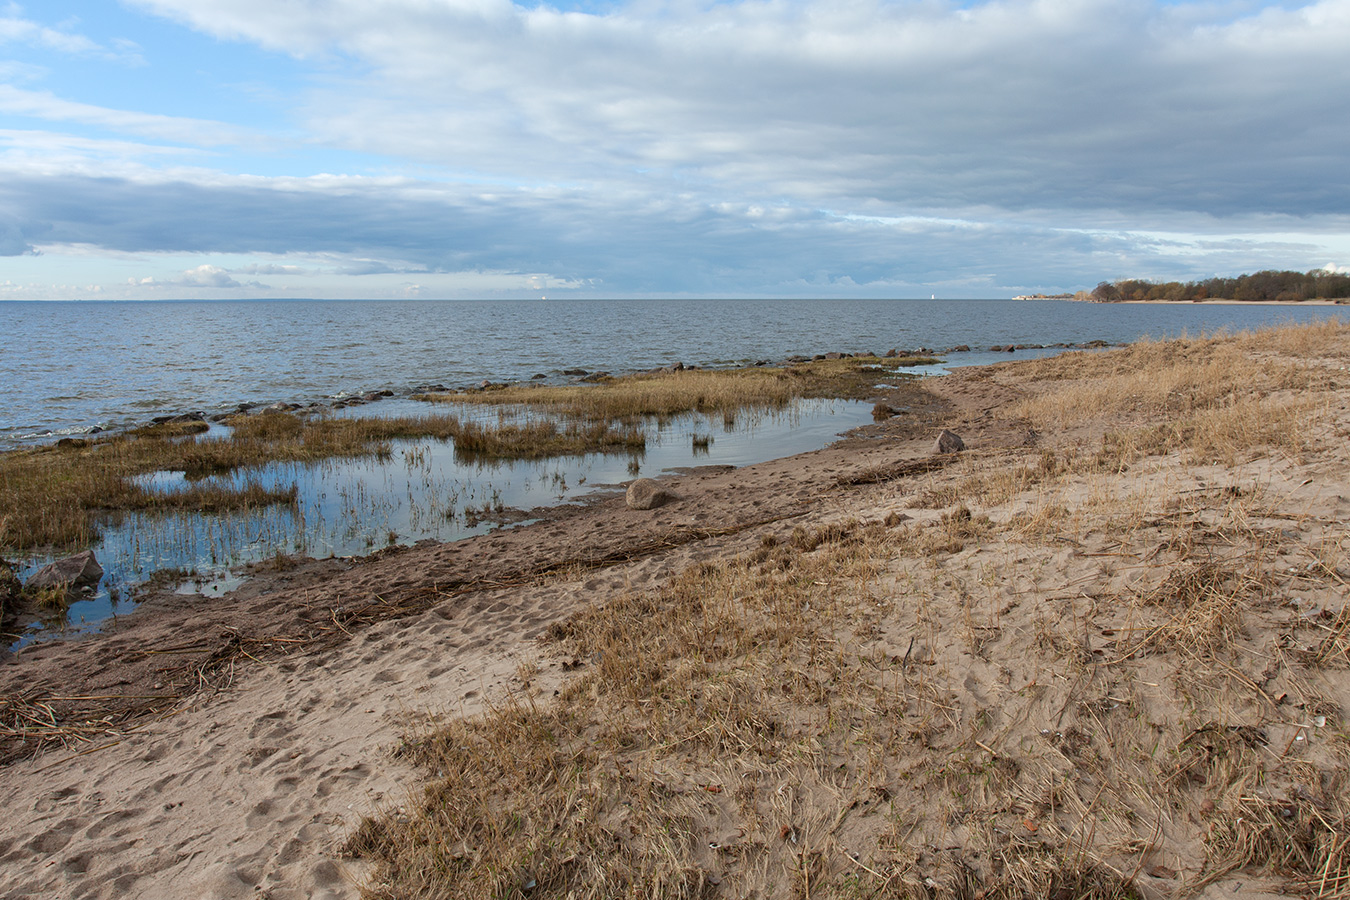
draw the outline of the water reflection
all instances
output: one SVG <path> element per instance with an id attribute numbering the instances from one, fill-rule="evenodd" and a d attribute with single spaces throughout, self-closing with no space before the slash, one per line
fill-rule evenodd
<path id="1" fill-rule="evenodd" d="M 597 454 L 541 460 L 488 459 L 459 452 L 452 441 L 425 439 L 392 442 L 388 454 L 306 464 L 280 463 L 207 477 L 203 481 L 236 486 L 252 481 L 268 488 L 296 489 L 296 504 L 204 515 L 187 512 L 127 513 L 103 522 L 101 540 L 93 548 L 106 573 L 96 592 L 77 598 L 68 611 L 69 629 L 86 629 L 132 606 L 125 599 L 153 575 L 210 597 L 238 585 L 226 574 L 231 567 L 293 553 L 316 557 L 364 555 L 389 545 L 456 540 L 530 518 L 533 509 L 577 502 L 586 495 L 617 487 L 631 479 L 695 465 L 744 465 L 820 448 L 845 431 L 871 422 L 870 405 L 849 400 L 798 401 L 782 411 L 743 412 L 735 416 L 694 414 L 644 423 L 647 447 L 639 453 Z M 538 415 L 522 410 L 469 407 L 436 409 L 468 419 L 511 421 Z M 164 491 L 184 490 L 190 483 L 183 472 L 157 472 L 140 479 L 145 486 Z M 20 574 L 24 578 L 50 558 L 26 560 Z M 391 404 L 376 412 L 400 414 L 404 411 Z M 41 632 L 40 625 L 25 635 L 22 644 Z"/>

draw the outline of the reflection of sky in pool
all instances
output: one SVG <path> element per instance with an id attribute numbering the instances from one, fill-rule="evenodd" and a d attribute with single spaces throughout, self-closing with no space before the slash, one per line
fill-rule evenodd
<path id="1" fill-rule="evenodd" d="M 453 443 L 427 439 L 395 442 L 388 456 L 303 464 L 283 463 L 216 476 L 218 480 L 298 488 L 297 505 L 204 516 L 184 513 L 126 514 L 102 524 L 102 539 L 93 548 L 106 573 L 96 593 L 73 602 L 68 616 L 71 627 L 89 626 L 131 606 L 118 600 L 158 569 L 192 571 L 199 590 L 207 596 L 232 589 L 239 581 L 228 577 L 229 567 L 292 552 L 315 557 L 363 555 L 393 543 L 410 544 L 423 539 L 450 541 L 493 529 L 489 514 L 504 509 L 526 510 L 567 503 L 598 490 L 615 489 L 635 477 L 652 477 L 668 470 L 701 465 L 744 465 L 821 448 L 842 432 L 871 422 L 869 403 L 802 400 L 782 412 L 741 413 L 734 422 L 696 414 L 646 424 L 647 446 L 641 454 L 597 454 L 541 460 L 457 460 Z M 427 414 L 426 405 L 393 400 L 374 408 L 353 408 L 345 414 Z M 434 411 L 495 422 L 501 414 L 497 409 L 439 407 Z M 168 491 L 186 483 L 182 472 L 161 472 L 144 478 L 144 482 Z M 23 578 L 50 559 L 28 559 L 19 573 Z"/>

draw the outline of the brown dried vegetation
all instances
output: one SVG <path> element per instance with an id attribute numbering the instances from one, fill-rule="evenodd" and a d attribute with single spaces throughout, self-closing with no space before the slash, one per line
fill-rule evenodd
<path id="1" fill-rule="evenodd" d="M 1348 472 L 1345 455 L 1324 455 L 1350 422 L 1340 394 L 1350 334 L 1338 325 L 1149 345 L 998 370 L 1034 397 L 1016 411 L 1049 430 L 1066 409 L 1076 428 L 1035 449 L 972 451 L 946 467 L 895 466 L 839 479 L 858 508 L 893 511 L 875 521 L 825 521 L 765 535 L 752 550 L 579 612 L 551 630 L 548 646 L 566 676 L 556 697 L 521 691 L 487 714 L 408 736 L 400 752 L 426 769 L 427 789 L 399 811 L 366 820 L 346 847 L 377 864 L 368 897 L 1185 897 L 1241 871 L 1244 883 L 1311 896 L 1350 897 L 1350 741 L 1343 698 L 1350 695 L 1350 616 L 1345 603 L 1345 524 L 1307 466 L 1333 486 Z M 1162 391 L 1141 392 L 1161 365 L 1175 367 Z M 1282 425 L 1244 421 L 1256 410 Z"/>

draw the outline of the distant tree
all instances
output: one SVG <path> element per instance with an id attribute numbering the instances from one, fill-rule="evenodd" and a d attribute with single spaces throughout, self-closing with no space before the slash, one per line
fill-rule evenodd
<path id="1" fill-rule="evenodd" d="M 1350 274 L 1321 269 L 1303 273 L 1288 271 L 1264 270 L 1231 278 L 1216 277 L 1187 283 L 1173 282 L 1155 283 L 1138 279 L 1125 279 L 1112 282 L 1101 282 L 1091 293 L 1092 299 L 1102 302 L 1115 302 L 1125 300 L 1161 300 L 1176 301 L 1214 299 L 1246 301 L 1329 299 L 1350 299 Z"/>
<path id="2" fill-rule="evenodd" d="M 1119 302 L 1121 298 L 1120 292 L 1116 285 L 1109 282 L 1102 281 L 1098 285 L 1092 292 L 1092 298 L 1098 302 Z"/>

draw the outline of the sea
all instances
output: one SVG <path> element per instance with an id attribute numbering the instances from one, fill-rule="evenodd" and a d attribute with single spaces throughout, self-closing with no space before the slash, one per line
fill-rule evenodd
<path id="1" fill-rule="evenodd" d="M 952 368 L 1062 352 L 1064 347 L 1233 331 L 1341 315 L 1339 307 L 1191 304 L 1105 305 L 1057 300 L 699 300 L 0 302 L 0 451 L 35 446 L 68 436 L 114 432 L 162 417 L 197 412 L 209 418 L 241 407 L 288 403 L 329 407 L 349 398 L 387 391 L 389 399 L 333 412 L 338 415 L 455 413 L 465 418 L 501 416 L 491 409 L 433 407 L 410 398 L 426 387 L 460 388 L 486 381 L 564 383 L 598 371 L 617 375 L 671 365 L 731 367 L 834 352 L 933 351 L 942 362 L 911 371 L 937 378 Z M 869 403 L 803 400 L 788 409 L 725 418 L 695 415 L 646 423 L 647 447 L 643 452 L 522 461 L 466 459 L 448 441 L 397 441 L 387 453 L 351 460 L 279 464 L 216 476 L 216 480 L 296 489 L 296 504 L 234 513 L 128 513 L 102 521 L 93 550 L 107 573 L 96 589 L 78 597 L 67 611 L 25 623 L 0 646 L 95 632 L 106 619 L 134 610 L 139 589 L 156 573 L 172 572 L 179 591 L 208 601 L 241 583 L 245 565 L 285 554 L 355 557 L 392 544 L 454 540 L 532 519 L 542 507 L 585 502 L 630 480 L 703 465 L 744 465 L 814 449 L 871 420 Z M 41 547 L 4 551 L 24 579 L 60 553 Z M 145 475 L 146 483 L 167 492 L 187 484 L 183 472 Z M 200 439 L 220 437 L 220 425 Z"/>
<path id="2" fill-rule="evenodd" d="M 944 354 L 947 365 L 969 365 L 1010 357 L 987 348 L 1002 345 L 1131 341 L 1144 336 L 1165 337 L 1314 319 L 1340 313 L 1337 307 L 1182 304 L 1112 305 L 1052 300 L 698 300 L 651 300 L 0 302 L 0 448 L 50 440 L 55 436 L 124 428 L 164 415 L 225 410 L 241 403 L 310 402 L 389 389 L 399 396 L 426 385 L 465 386 L 484 381 L 564 380 L 565 369 L 625 373 L 674 364 L 728 366 L 822 353 L 970 346 L 971 352 Z"/>

